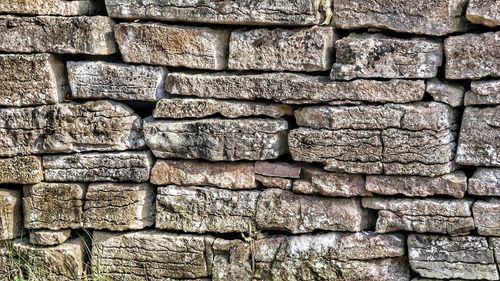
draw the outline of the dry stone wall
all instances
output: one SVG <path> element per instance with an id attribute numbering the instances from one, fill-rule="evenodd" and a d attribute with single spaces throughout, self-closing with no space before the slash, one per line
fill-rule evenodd
<path id="1" fill-rule="evenodd" d="M 0 280 L 62 280 L 365 281 L 500 280 L 500 0 L 264 0 L 179 1 L 175 0 L 1 0 L 0 13 Z"/>

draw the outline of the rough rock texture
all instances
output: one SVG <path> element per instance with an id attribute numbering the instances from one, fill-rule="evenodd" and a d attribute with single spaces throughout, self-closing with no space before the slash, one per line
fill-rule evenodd
<path id="1" fill-rule="evenodd" d="M 331 79 L 338 80 L 350 80 L 356 78 L 431 78 L 436 76 L 438 68 L 442 63 L 443 58 L 442 49 L 442 45 L 439 41 L 421 38 L 403 39 L 387 36 L 383 34 L 368 34 L 370 33 L 358 34 L 352 33 L 348 37 L 338 40 L 335 45 L 336 55 L 336 61 L 333 65 L 331 73 Z"/>
<path id="2" fill-rule="evenodd" d="M 70 228 L 78 228 L 82 227 L 83 211 L 83 205 L 85 193 L 87 188 L 85 184 L 71 183 L 40 183 L 35 185 L 26 185 L 24 188 L 24 196 L 23 200 L 24 210 L 24 227 L 30 229 L 43 229 L 58 230 Z"/>
<path id="3" fill-rule="evenodd" d="M 290 29 L 259 29 L 235 31 L 231 33 L 229 51 L 228 68 L 236 70 L 251 70 L 294 71 L 322 71 L 329 70 L 331 66 L 333 58 L 333 46 L 336 39 L 333 27 L 314 27 L 312 28 Z"/>
<path id="4" fill-rule="evenodd" d="M 257 187 L 255 180 L 254 167 L 252 163 L 205 162 L 201 161 L 184 160 L 157 160 L 151 172 L 151 176 L 150 180 L 152 184 L 159 185 L 203 186 L 213 186 L 228 189 L 252 189 Z"/>
<path id="5" fill-rule="evenodd" d="M 118 279 L 133 280 L 142 280 L 146 277 L 151 280 L 191 279 L 209 277 L 211 273 L 211 263 L 213 255 L 211 248 L 214 238 L 207 236 L 197 236 L 186 234 L 176 234 L 153 231 L 146 231 L 119 233 L 102 232 L 94 232 L 92 252 L 92 270 L 106 275 L 114 280 Z"/>
<path id="6" fill-rule="evenodd" d="M 30 156 L 24 157 L 0 158 L 0 184 L 6 184 L 10 183 L 15 184 L 33 184 L 41 182 L 43 180 L 44 176 L 42 168 L 42 163 L 40 157 Z"/>
<path id="7" fill-rule="evenodd" d="M 469 91 L 465 94 L 465 98 L 464 103 L 466 106 L 475 105 L 500 105 L 500 80 L 484 80 L 482 81 L 471 81 L 471 91 Z"/>
<path id="8" fill-rule="evenodd" d="M 346 174 L 326 172 L 320 169 L 305 168 L 303 171 L 303 176 L 306 180 L 299 180 L 294 182 L 293 191 L 297 193 L 312 194 L 316 194 L 325 196 L 338 197 L 370 196 L 371 195 L 365 188 L 365 181 L 364 177 L 360 175 Z"/>
<path id="9" fill-rule="evenodd" d="M 500 3 L 495 0 L 469 0 L 466 13 L 466 17 L 468 21 L 478 24 L 487 25 L 485 26 L 493 27 L 500 26 Z"/>
<path id="10" fill-rule="evenodd" d="M 193 68 L 221 70 L 226 68 L 229 36 L 229 31 L 216 29 L 197 27 L 188 27 L 155 23 L 123 23 L 115 26 L 115 33 L 116 39 L 125 62 L 165 65 L 170 66 L 181 66 Z"/>
<path id="11" fill-rule="evenodd" d="M 250 245 L 240 240 L 232 240 L 216 239 L 213 244 L 214 253 L 212 275 L 212 281 L 227 281 L 231 280 L 248 281 L 252 281 L 253 273 L 251 261 L 252 250 Z"/>
<path id="12" fill-rule="evenodd" d="M 471 79 L 475 80 L 488 77 L 500 77 L 500 32 L 489 32 L 480 34 L 467 34 L 448 37 L 444 42 L 444 49 L 446 58 L 445 73 L 447 79 Z"/>
<path id="13" fill-rule="evenodd" d="M 405 1 L 383 0 L 334 0 L 334 13 L 333 17 L 336 26 L 343 29 L 375 28 L 380 29 L 386 29 L 398 32 L 401 32 L 440 36 L 459 31 L 465 30 L 465 19 L 461 16 L 468 1 L 462 0 L 428 0 L 411 2 Z"/>
<path id="14" fill-rule="evenodd" d="M 158 190 L 156 212 L 156 228 L 174 230 L 180 230 L 186 232 L 195 232 L 199 233 L 208 232 L 226 233 L 237 232 L 245 233 L 255 230 L 255 211 L 260 192 L 256 191 L 234 191 L 209 187 L 185 187 L 170 185 L 163 187 L 159 187 Z"/>
<path id="15" fill-rule="evenodd" d="M 60 15 L 65 16 L 88 15 L 94 14 L 99 8 L 97 1 L 93 0 L 69 0 L 71 1 L 63 0 L 3 0 L 0 4 L 0 13 L 35 15 Z"/>
<path id="16" fill-rule="evenodd" d="M 71 235 L 71 229 L 66 229 L 64 230 L 33 230 L 29 232 L 29 243 L 34 245 L 47 246 L 51 246 L 58 245 L 63 243 L 69 239 Z"/>
<path id="17" fill-rule="evenodd" d="M 85 62 L 67 62 L 68 74 L 72 97 L 76 99 L 101 99 L 124 100 L 155 101 L 160 99 L 165 96 L 164 85 L 164 80 L 167 73 L 165 68 L 159 67 L 136 65 L 129 65 L 118 63 L 112 63 L 100 61 L 89 61 Z"/>
<path id="18" fill-rule="evenodd" d="M 8 240 L 16 238 L 23 234 L 23 226 L 22 221 L 23 217 L 22 204 L 22 192 L 19 190 L 3 189 L 3 187 L 0 191 L 0 240 Z"/>
<path id="19" fill-rule="evenodd" d="M 468 192 L 469 194 L 485 196 L 500 196 L 500 169 L 496 168 L 478 168 L 474 174 L 470 179 L 469 177 L 468 186 Z"/>
<path id="20" fill-rule="evenodd" d="M 89 184 L 86 194 L 83 217 L 84 227 L 95 229 L 105 229 L 117 231 L 140 229 L 153 225 L 155 216 L 155 192 L 149 184 L 102 183 L 101 183 Z"/>
<path id="21" fill-rule="evenodd" d="M 46 181 L 67 182 L 98 182 L 102 181 L 123 182 L 146 182 L 148 180 L 153 163 L 152 155 L 148 152 L 120 152 L 116 153 L 91 153 L 81 154 L 63 155 L 43 156 L 43 164 Z"/>
<path id="22" fill-rule="evenodd" d="M 233 118 L 253 116 L 265 116 L 277 118 L 287 115 L 292 115 L 293 110 L 290 106 L 281 104 L 272 104 L 260 102 L 227 101 L 214 99 L 190 98 L 185 99 L 175 98 L 168 98 L 159 100 L 153 113 L 153 117 L 158 119 L 167 118 L 173 119 L 186 118 L 201 118 L 219 114 L 227 118 Z"/>
<path id="23" fill-rule="evenodd" d="M 261 175 L 273 177 L 294 178 L 300 178 L 301 172 L 301 167 L 299 166 L 283 162 L 275 162 L 259 161 L 255 161 L 255 173 Z"/>
<path id="24" fill-rule="evenodd" d="M 71 54 L 108 55 L 116 52 L 115 44 L 113 34 L 113 22 L 110 18 L 101 16 L 89 17 L 58 17 L 46 16 L 30 17 L 0 16 L 0 32 L 2 35 L 0 38 L 0 51 L 7 52 L 23 53 L 32 52 L 43 52 Z"/>
<path id="25" fill-rule="evenodd" d="M 464 112 L 458 145 L 456 159 L 457 163 L 465 165 L 482 166 L 500 166 L 500 138 L 498 137 L 500 134 L 500 105 L 495 107 L 483 108 L 467 107 Z"/>
<path id="26" fill-rule="evenodd" d="M 496 280 L 500 279 L 494 259 L 493 249 L 485 237 L 471 236 L 461 236 L 453 237 L 430 235 L 411 235 L 408 237 L 409 259 L 412 270 L 424 277 L 442 279 L 452 279 L 456 278 L 461 279 L 476 280 L 480 279 L 491 280 Z"/>
<path id="27" fill-rule="evenodd" d="M 474 219 L 475 225 L 478 230 L 478 234 L 485 236 L 500 236 L 500 200 L 498 199 L 491 198 L 485 201 L 479 200 L 475 202 L 472 208 Z"/>
<path id="28" fill-rule="evenodd" d="M 106 0 L 106 7 L 110 16 L 115 18 L 140 19 L 151 19 L 171 21 L 225 24 L 260 25 L 315 25 L 328 22 L 325 13 L 331 13 L 331 1 L 300 0 L 288 1 L 289 0 L 267 1 L 256 2 L 254 1 L 238 1 L 224 0 L 215 2 L 209 1 L 201 3 L 185 1 L 165 0 L 155 0 L 146 2 L 138 0 Z"/>
<path id="29" fill-rule="evenodd" d="M 427 81 L 426 92 L 430 94 L 434 100 L 448 104 L 453 107 L 462 106 L 464 103 L 464 94 L 465 92 L 464 87 L 458 84 L 454 84 L 443 81 L 436 78 Z"/>
<path id="30" fill-rule="evenodd" d="M 56 56 L 49 54 L 36 54 L 32 55 L 14 54 L 0 54 L 0 67 L 2 71 L 0 74 L 0 83 L 2 86 L 0 89 L 0 105 L 5 106 L 30 106 L 48 104 L 53 104 L 63 100 L 67 90 L 66 79 L 64 76 L 64 65 Z"/>
<path id="31" fill-rule="evenodd" d="M 255 175 L 255 178 L 262 186 L 270 188 L 279 188 L 288 190 L 292 189 L 293 184 L 292 180 L 287 178 L 273 177 L 266 176 L 260 175 Z"/>
<path id="32" fill-rule="evenodd" d="M 285 153 L 287 147 L 286 140 L 288 125 L 287 121 L 280 119 L 236 119 L 232 120 L 215 118 L 211 119 L 172 121 L 161 121 L 148 118 L 144 120 L 144 132 L 147 144 L 155 156 L 162 158 L 203 159 L 214 161 L 259 160 L 274 159 Z"/>
<path id="33" fill-rule="evenodd" d="M 467 178 L 463 171 L 456 171 L 456 172 L 436 177 L 406 176 L 381 176 L 375 175 L 366 177 L 366 189 L 367 191 L 382 195 L 402 195 L 412 197 L 424 197 L 438 195 L 452 196 L 456 198 L 463 198 L 467 189 Z"/>
<path id="34" fill-rule="evenodd" d="M 394 198 L 362 198 L 363 207 L 371 209 L 379 210 L 376 231 L 380 233 L 399 231 L 409 231 L 421 233 L 438 233 L 454 235 L 461 235 L 468 234 L 470 230 L 474 229 L 474 221 L 472 217 L 471 208 L 473 201 L 464 199 L 457 200 L 439 199 L 414 199 L 404 198 L 398 199 Z"/>
<path id="35" fill-rule="evenodd" d="M 315 230 L 346 231 L 354 232 L 363 230 L 368 228 L 372 223 L 370 213 L 363 209 L 358 199 L 338 199 L 314 196 L 298 195 L 286 190 L 278 189 L 269 189 L 262 192 L 257 203 L 256 217 L 258 229 L 288 231 L 294 233 L 302 233 L 311 232 Z"/>

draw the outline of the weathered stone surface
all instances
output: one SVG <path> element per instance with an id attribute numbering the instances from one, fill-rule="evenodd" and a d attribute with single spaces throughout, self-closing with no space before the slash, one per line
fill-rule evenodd
<path id="1" fill-rule="evenodd" d="M 212 281 L 229 281 L 233 280 L 244 281 L 252 281 L 253 277 L 253 273 L 251 261 L 252 250 L 250 245 L 240 240 L 232 240 L 216 239 L 213 244 L 214 256 L 212 274 Z"/>
<path id="2" fill-rule="evenodd" d="M 64 76 L 64 65 L 56 56 L 49 54 L 36 54 L 32 55 L 14 54 L 0 54 L 0 68 L 3 70 L 0 73 L 0 83 L 2 86 L 0 89 L 0 105 L 5 106 L 28 106 L 48 104 L 53 104 L 63 100 L 67 91 L 66 82 Z"/>
<path id="3" fill-rule="evenodd" d="M 257 203 L 256 217 L 257 223 L 257 228 L 265 230 L 279 230 L 288 231 L 294 233 L 304 233 L 316 230 L 343 231 L 350 231 L 352 232 L 364 230 L 370 226 L 372 219 L 368 211 L 363 209 L 358 199 L 338 199 L 314 196 L 298 195 L 286 190 L 276 189 L 269 189 L 262 192 Z"/>
<path id="4" fill-rule="evenodd" d="M 375 28 L 392 30 L 398 32 L 412 33 L 438 36 L 442 36 L 451 33 L 465 30 L 465 19 L 461 16 L 468 1 L 462 0 L 429 0 L 413 2 L 404 1 L 384 0 L 380 1 L 374 0 L 357 0 L 353 1 L 347 0 L 334 0 L 334 13 L 333 18 L 337 27 L 344 29 Z"/>
<path id="5" fill-rule="evenodd" d="M 500 32 L 487 32 L 489 33 L 476 34 L 472 33 L 456 36 L 447 37 L 444 42 L 444 48 L 446 59 L 445 75 L 447 79 L 479 79 L 489 77 L 500 77 Z"/>
<path id="6" fill-rule="evenodd" d="M 473 105 L 500 105 L 500 80 L 484 80 L 482 81 L 471 81 L 471 91 L 469 91 L 465 94 L 465 98 L 464 103 L 466 106 Z"/>
<path id="7" fill-rule="evenodd" d="M 85 199 L 83 218 L 84 227 L 96 229 L 106 229 L 116 231 L 120 231 L 145 228 L 154 224 L 155 208 L 155 193 L 152 186 L 148 184 L 101 183 L 89 184 Z"/>
<path id="8" fill-rule="evenodd" d="M 262 186 L 270 188 L 277 188 L 289 190 L 291 189 L 293 185 L 293 181 L 292 180 L 287 178 L 273 177 L 266 176 L 260 175 L 255 175 L 255 177 L 256 181 L 260 182 Z"/>
<path id="9" fill-rule="evenodd" d="M 470 194 L 484 196 L 500 196 L 500 169 L 494 168 L 478 168 L 475 172 L 473 176 L 468 180 L 468 193 Z"/>
<path id="10" fill-rule="evenodd" d="M 174 230 L 181 230 L 187 232 L 195 232 L 199 233 L 208 232 L 226 233 L 231 232 L 247 232 L 255 230 L 255 213 L 257 202 L 260 192 L 256 191 L 234 191 L 209 187 L 185 187 L 171 185 L 163 187 L 159 187 L 158 190 L 156 210 L 156 228 Z"/>
<path id="11" fill-rule="evenodd" d="M 478 24 L 482 24 L 491 27 L 500 26 L 500 3 L 495 0 L 469 0 L 466 12 L 466 18 L 471 22 Z"/>
<path id="12" fill-rule="evenodd" d="M 454 84 L 434 78 L 427 81 L 426 92 L 430 94 L 434 100 L 448 104 L 453 107 L 462 106 L 464 103 L 464 95 L 465 91 L 463 86 L 456 84 Z"/>
<path id="13" fill-rule="evenodd" d="M 213 256 L 211 248 L 214 238 L 207 236 L 198 236 L 183 234 L 176 234 L 153 231 L 145 231 L 121 233 L 102 232 L 96 231 L 93 236 L 92 259 L 92 271 L 101 273 L 113 280 L 143 280 L 147 278 L 153 281 L 179 279 L 190 279 L 207 277 L 211 276 L 211 263 Z"/>
<path id="14" fill-rule="evenodd" d="M 192 68 L 221 70 L 226 68 L 229 39 L 229 31 L 198 27 L 188 27 L 155 23 L 123 23 L 115 26 L 115 33 L 116 39 L 125 62 L 165 65 L 170 66 L 180 66 Z"/>
<path id="15" fill-rule="evenodd" d="M 365 180 L 362 175 L 344 174 L 327 172 L 319 169 L 305 168 L 303 170 L 303 176 L 306 180 L 299 180 L 294 182 L 293 191 L 297 193 L 312 194 L 334 197 L 343 197 L 366 196 L 372 195 L 365 188 Z"/>
<path id="16" fill-rule="evenodd" d="M 44 177 L 42 169 L 42 163 L 40 157 L 30 156 L 24 157 L 0 158 L 0 184 L 12 183 L 15 184 L 33 184 L 38 183 L 42 181 Z"/>
<path id="17" fill-rule="evenodd" d="M 357 34 L 353 33 L 346 37 L 337 41 L 335 45 L 336 55 L 336 61 L 333 65 L 331 73 L 331 79 L 336 80 L 350 80 L 356 78 L 431 78 L 436 76 L 438 68 L 441 64 L 443 59 L 442 44 L 438 41 L 421 38 L 403 39 L 387 36 L 383 34 Z"/>
<path id="18" fill-rule="evenodd" d="M 101 61 L 70 62 L 67 65 L 68 74 L 72 97 L 78 99 L 101 99 L 124 100 L 155 101 L 165 97 L 164 84 L 164 80 L 167 73 L 165 68 L 139 65 L 130 65 L 118 63 L 112 63 Z"/>
<path id="19" fill-rule="evenodd" d="M 109 15 L 115 18 L 138 19 L 151 19 L 171 21 L 225 24 L 260 25 L 317 25 L 323 23 L 328 24 L 331 11 L 331 1 L 316 1 L 312 0 L 290 1 L 279 0 L 275 1 L 256 2 L 252 1 L 236 1 L 226 0 L 214 2 L 210 1 L 202 3 L 170 0 L 158 0 L 145 2 L 137 0 L 106 0 L 106 5 Z"/>
<path id="20" fill-rule="evenodd" d="M 57 230 L 71 228 L 73 229 L 82 227 L 83 206 L 84 198 L 87 186 L 83 184 L 71 183 L 44 183 L 33 185 L 28 185 L 24 186 L 24 196 L 23 200 L 24 210 L 24 226 L 28 229 L 44 229 Z"/>
<path id="21" fill-rule="evenodd" d="M 409 257 L 411 268 L 421 276 L 431 278 L 445 279 L 456 278 L 471 280 L 485 279 L 486 280 L 498 280 L 499 276 L 495 262 L 492 249 L 485 237 L 469 236 L 460 236 L 454 237 L 430 235 L 410 235 L 408 239 Z"/>
<path id="22" fill-rule="evenodd" d="M 65 16 L 88 15 L 94 14 L 99 8 L 97 1 L 93 0 L 69 0 L 71 1 L 63 0 L 3 0 L 0 4 L 0 13 L 11 14 L 43 15 L 60 15 Z"/>
<path id="23" fill-rule="evenodd" d="M 338 81 L 332 81 L 325 77 L 319 77 L 290 73 L 239 74 L 222 72 L 222 73 L 197 74 L 185 73 L 170 73 L 167 77 L 166 88 L 169 93 L 176 95 L 195 96 L 205 98 L 232 99 L 270 99 L 279 102 L 299 104 L 306 103 L 326 103 L 345 104 L 362 101 L 369 102 L 390 102 L 403 103 L 422 100 L 425 92 L 425 83 L 421 80 L 399 80 L 395 79 L 387 81 L 368 80 Z"/>
<path id="24" fill-rule="evenodd" d="M 499 106 L 487 108 L 481 108 L 467 107 L 464 112 L 458 144 L 456 159 L 457 163 L 465 165 L 484 166 L 500 166 L 500 138 L 498 137 L 500 134 L 500 104 Z"/>
<path id="25" fill-rule="evenodd" d="M 403 198 L 399 199 L 387 198 L 362 198 L 363 207 L 371 209 L 380 210 L 376 228 L 377 233 L 384 233 L 404 230 L 405 231 L 412 231 L 420 233 L 438 233 L 454 235 L 463 235 L 474 229 L 474 221 L 472 217 L 471 208 L 473 201 L 462 199 L 457 200 L 441 199 L 415 199 Z"/>
<path id="26" fill-rule="evenodd" d="M 58 245 L 63 243 L 69 239 L 71 235 L 71 229 L 66 229 L 64 230 L 33 230 L 29 232 L 29 243 L 35 245 L 47 246 L 51 246 Z"/>
<path id="27" fill-rule="evenodd" d="M 256 187 L 254 171 L 254 165 L 251 163 L 240 163 L 208 162 L 188 160 L 157 160 L 151 172 L 150 183 L 157 185 L 168 185 L 193 186 L 214 186 L 227 189 L 252 189 Z"/>
<path id="28" fill-rule="evenodd" d="M 336 37 L 333 27 L 311 27 L 313 28 L 289 29 L 263 29 L 243 30 L 233 31 L 230 38 L 228 68 L 236 70 L 252 70 L 293 71 L 322 71 L 329 70 L 331 66 L 333 58 L 333 48 Z"/>
<path id="29" fill-rule="evenodd" d="M 23 220 L 22 207 L 22 192 L 19 190 L 2 189 L 0 191 L 0 240 L 8 240 L 16 238 L 23 234 L 23 225 L 22 218 Z"/>
<path id="30" fill-rule="evenodd" d="M 463 171 L 455 171 L 457 172 L 436 177 L 406 176 L 379 176 L 375 175 L 366 177 L 366 190 L 377 194 L 386 195 L 402 195 L 412 197 L 424 197 L 436 195 L 443 195 L 452 196 L 456 198 L 463 198 L 467 189 L 467 178 Z"/>
<path id="31" fill-rule="evenodd" d="M 497 260 L 497 264 L 500 264 L 500 238 L 491 238 L 490 237 L 489 242 L 492 246 L 494 251 L 496 262 Z M 500 275 L 500 272 L 499 273 Z"/>
<path id="32" fill-rule="evenodd" d="M 243 119 L 222 119 L 216 118 L 210 119 L 172 121 L 160 121 L 149 118 L 144 120 L 144 132 L 147 144 L 155 156 L 162 158 L 203 159 L 214 161 L 259 160 L 274 159 L 285 153 L 287 149 L 286 140 L 288 125 L 287 121 L 282 119 L 265 119 L 261 118 Z"/>
<path id="33" fill-rule="evenodd" d="M 287 105 L 281 104 L 272 104 L 260 102 L 226 101 L 213 99 L 191 98 L 169 98 L 158 101 L 152 117 L 159 119 L 164 118 L 201 118 L 219 114 L 227 118 L 233 118 L 253 116 L 267 116 L 277 118 L 287 115 L 292 115 L 293 108 Z"/>
<path id="34" fill-rule="evenodd" d="M 472 209 L 474 220 L 475 225 L 478 230 L 478 235 L 489 236 L 500 236 L 500 199 L 491 198 L 485 201 L 479 200 L 474 203 Z"/>
<path id="35" fill-rule="evenodd" d="M 98 182 L 102 181 L 121 182 L 144 182 L 148 181 L 153 162 L 151 154 L 147 152 L 121 152 L 117 153 L 91 153 L 81 154 L 63 155 L 43 156 L 43 164 L 46 181 L 65 182 Z"/>
<path id="36" fill-rule="evenodd" d="M 2 35 L 0 38 L 0 51 L 21 53 L 36 52 L 100 55 L 106 55 L 115 53 L 116 49 L 113 34 L 113 22 L 110 18 L 101 16 L 89 17 L 68 17 L 46 16 L 30 17 L 0 16 L 0 32 Z"/>
<path id="37" fill-rule="evenodd" d="M 107 101 L 93 101 L 82 104 L 68 103 L 28 108 L 0 108 L 0 156 L 8 156 L 32 154 L 62 152 L 106 151 L 115 150 L 122 150 L 138 148 L 144 145 L 141 128 L 141 118 L 131 109 L 123 104 Z"/>
<path id="38" fill-rule="evenodd" d="M 294 178 L 300 178 L 301 172 L 301 168 L 295 165 L 283 162 L 275 162 L 259 161 L 255 161 L 255 173 L 261 175 L 273 177 Z"/>

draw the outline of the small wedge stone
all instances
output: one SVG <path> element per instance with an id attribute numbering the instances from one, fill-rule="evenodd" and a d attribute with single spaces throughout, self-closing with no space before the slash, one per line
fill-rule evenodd
<path id="1" fill-rule="evenodd" d="M 64 230 L 34 230 L 30 231 L 29 236 L 29 243 L 34 245 L 45 246 L 53 246 L 58 245 L 63 243 L 69 239 L 71 235 L 71 229 L 66 229 Z"/>
<path id="2" fill-rule="evenodd" d="M 300 178 L 301 172 L 301 167 L 287 163 L 281 162 L 277 162 L 255 161 L 255 173 L 261 175 L 273 177 L 292 178 Z"/>
<path id="3" fill-rule="evenodd" d="M 465 92 L 464 87 L 457 84 L 453 84 L 448 82 L 442 81 L 436 78 L 434 78 L 427 81 L 426 92 L 430 94 L 434 100 L 448 104 L 453 107 L 462 106 L 464 103 L 464 96 Z"/>
<path id="4" fill-rule="evenodd" d="M 500 196 L 500 168 L 478 168 L 468 182 L 468 193 L 473 195 L 486 196 Z"/>

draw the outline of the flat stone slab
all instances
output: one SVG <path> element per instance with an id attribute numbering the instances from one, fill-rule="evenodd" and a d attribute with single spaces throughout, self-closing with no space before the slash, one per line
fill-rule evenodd
<path id="1" fill-rule="evenodd" d="M 333 49 L 336 36 L 332 27 L 311 27 L 313 28 L 289 29 L 266 29 L 238 30 L 232 32 L 229 44 L 229 51 L 228 68 L 235 70 L 260 70 L 283 71 L 325 71 L 330 69 L 333 59 Z"/>
<path id="2" fill-rule="evenodd" d="M 468 181 L 468 193 L 473 195 L 488 196 L 500 196 L 500 168 L 478 168 L 473 175 Z"/>
<path id="3" fill-rule="evenodd" d="M 467 20 L 476 24 L 480 24 L 492 27 L 500 26 L 500 3 L 495 0 L 470 0 L 468 4 L 466 12 L 466 16 Z"/>
<path id="4" fill-rule="evenodd" d="M 202 159 L 214 161 L 257 160 L 275 159 L 286 152 L 286 139 L 288 124 L 286 120 L 280 119 L 251 118 L 245 119 L 222 119 L 218 118 L 193 120 L 170 121 L 147 118 L 144 122 L 144 132 L 147 144 L 155 156 L 161 158 Z"/>
<path id="5" fill-rule="evenodd" d="M 59 245 L 63 243 L 69 239 L 71 235 L 71 229 L 65 229 L 63 230 L 31 230 L 29 233 L 29 243 L 33 245 L 46 246 L 52 246 Z"/>
<path id="6" fill-rule="evenodd" d="M 302 170 L 300 166 L 295 165 L 284 162 L 255 161 L 255 173 L 258 174 L 271 177 L 293 178 L 295 179 L 300 178 Z"/>
<path id="7" fill-rule="evenodd" d="M 486 200 L 479 200 L 475 202 L 472 208 L 474 219 L 475 225 L 478 230 L 478 235 L 489 236 L 500 236 L 500 200 L 496 198 L 490 198 Z"/>
<path id="8" fill-rule="evenodd" d="M 50 16 L 22 17 L 3 15 L 0 18 L 0 32 L 2 36 L 0 39 L 0 51 L 4 52 L 27 53 L 37 53 L 41 52 L 67 54 L 109 55 L 116 52 L 113 30 L 114 23 L 110 18 L 102 16 L 86 17 L 68 17 Z"/>
<path id="9" fill-rule="evenodd" d="M 314 194 L 325 196 L 336 197 L 370 196 L 372 194 L 365 189 L 365 178 L 361 175 L 328 172 L 319 169 L 307 168 L 303 168 L 303 180 L 295 180 L 293 186 L 293 190 L 295 193 Z"/>
<path id="10" fill-rule="evenodd" d="M 44 172 L 46 181 L 63 182 L 103 182 L 107 181 L 114 182 L 148 182 L 150 173 L 153 163 L 152 154 L 145 152 L 126 152 L 104 153 L 91 153 L 79 154 L 43 156 L 43 162 Z"/>
<path id="11" fill-rule="evenodd" d="M 221 70 L 226 68 L 229 40 L 229 31 L 202 27 L 192 27 L 162 24 L 158 23 L 122 23 L 115 26 L 115 35 L 124 61 L 126 62 L 151 64 L 191 68 Z"/>
<path id="12" fill-rule="evenodd" d="M 293 185 L 293 180 L 288 178 L 273 177 L 260 175 L 255 175 L 255 177 L 256 181 L 260 183 L 263 187 L 272 188 L 278 188 L 287 190 L 291 190 Z"/>
<path id="13" fill-rule="evenodd" d="M 35 156 L 28 156 L 24 157 L 0 158 L 0 184 L 6 184 L 10 183 L 15 184 L 34 184 L 38 183 L 42 181 L 44 177 L 42 167 L 42 162 L 40 158 Z"/>
<path id="14" fill-rule="evenodd" d="M 435 40 L 421 38 L 403 39 L 388 36 L 380 33 L 376 34 L 365 33 L 361 34 L 351 33 L 348 37 L 342 38 L 335 43 L 336 57 L 336 62 L 333 64 L 330 76 L 332 80 L 351 80 L 355 78 L 432 78 L 437 75 L 438 67 L 442 65 L 443 56 L 442 43 Z"/>
<path id="15" fill-rule="evenodd" d="M 99 9 L 98 1 L 90 0 L 77 0 L 73 1 L 59 0 L 3 0 L 0 4 L 0 13 L 5 14 L 15 14 L 38 15 L 57 15 L 66 16 L 89 15 L 95 14 Z"/>
<path id="16" fill-rule="evenodd" d="M 456 107 L 464 105 L 464 98 L 465 90 L 463 86 L 445 81 L 443 81 L 437 78 L 434 78 L 427 81 L 426 92 L 430 94 L 434 100 L 448 104 L 453 107 Z"/>
<path id="17" fill-rule="evenodd" d="M 1 188 L 0 191 L 0 240 L 10 240 L 19 237 L 23 234 L 23 222 L 22 191 L 20 190 L 7 189 Z"/>
<path id="18" fill-rule="evenodd" d="M 465 98 L 464 103 L 466 106 L 475 105 L 500 105 L 500 80 L 483 80 L 479 81 L 471 81 L 471 91 L 469 91 L 465 94 Z"/>

